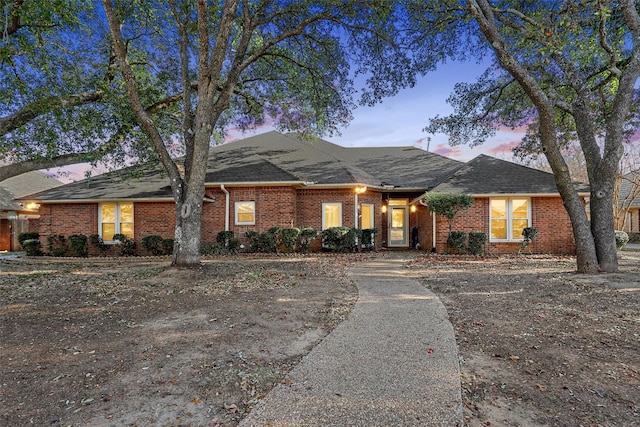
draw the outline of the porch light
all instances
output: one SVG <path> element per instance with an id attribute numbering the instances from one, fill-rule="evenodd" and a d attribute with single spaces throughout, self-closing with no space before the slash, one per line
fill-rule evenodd
<path id="1" fill-rule="evenodd" d="M 417 209 L 418 208 L 414 205 L 411 205 L 410 210 L 413 213 L 415 213 Z"/>
<path id="2" fill-rule="evenodd" d="M 387 206 L 388 205 L 384 204 L 381 207 L 381 212 L 383 213 L 387 213 Z"/>
<path id="3" fill-rule="evenodd" d="M 367 188 L 366 186 L 359 186 L 355 188 L 355 193 L 358 194 L 362 194 L 366 192 Z"/>

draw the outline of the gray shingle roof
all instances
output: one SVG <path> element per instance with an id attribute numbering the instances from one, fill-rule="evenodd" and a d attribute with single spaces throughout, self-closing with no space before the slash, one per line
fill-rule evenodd
<path id="1" fill-rule="evenodd" d="M 91 177 L 21 198 L 26 199 L 44 201 L 76 201 L 137 199 L 172 200 L 172 195 L 167 175 L 159 166 L 151 167 L 145 165 L 126 168 Z"/>
<path id="2" fill-rule="evenodd" d="M 464 193 L 474 195 L 509 194 L 558 194 L 553 174 L 484 155 L 479 155 L 460 168 L 449 178 L 436 187 L 431 191 L 441 193 Z M 580 191 L 588 191 L 584 184 L 579 184 L 576 188 Z"/>
<path id="3" fill-rule="evenodd" d="M 284 135 L 277 132 L 269 132 L 239 141 L 215 147 L 211 150 L 211 158 L 224 158 L 224 153 L 235 152 L 239 161 L 249 153 L 259 157 L 303 182 L 313 182 L 318 185 L 345 184 L 365 184 L 371 186 L 380 186 L 384 183 L 404 189 L 429 189 L 463 163 L 412 147 L 354 148 L 345 148 L 318 138 L 309 139 L 293 134 Z M 270 174 L 259 175 L 250 169 L 246 169 L 246 174 L 240 174 L 234 177 L 240 182 L 261 181 L 272 181 L 279 177 L 278 172 L 273 168 Z"/>
<path id="4" fill-rule="evenodd" d="M 553 175 L 482 155 L 467 164 L 413 147 L 345 148 L 318 138 L 303 138 L 298 135 L 269 132 L 211 148 L 205 185 L 280 184 L 305 186 L 310 184 L 327 187 L 349 185 L 360 185 L 405 191 L 465 192 L 471 194 L 514 194 L 531 193 L 542 194 L 557 193 Z M 133 167 L 100 175 L 29 196 L 30 199 L 48 202 L 102 200 L 171 200 L 172 196 L 167 176 L 159 165 Z"/>
<path id="5" fill-rule="evenodd" d="M 61 186 L 63 183 L 46 175 L 39 171 L 32 171 L 19 176 L 10 178 L 0 182 L 0 211 L 26 211 L 16 199 L 23 196 L 39 191 Z"/>

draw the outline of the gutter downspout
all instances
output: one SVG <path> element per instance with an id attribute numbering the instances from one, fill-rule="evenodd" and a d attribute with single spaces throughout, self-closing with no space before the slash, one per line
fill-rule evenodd
<path id="1" fill-rule="evenodd" d="M 355 194 L 354 213 L 354 228 L 357 229 L 359 228 L 358 219 L 358 191 L 356 190 Z"/>
<path id="2" fill-rule="evenodd" d="M 430 213 L 432 217 L 432 252 L 436 253 L 436 247 L 437 249 L 436 240 L 436 213 L 430 210 Z M 422 198 L 421 200 L 420 198 L 419 203 L 424 206 L 427 206 L 427 204 L 423 202 Z"/>
<path id="3" fill-rule="evenodd" d="M 220 184 L 220 188 L 225 194 L 225 231 L 229 231 L 229 224 L 230 220 L 229 213 L 230 195 L 228 191 L 225 189 L 224 184 Z"/>
<path id="4" fill-rule="evenodd" d="M 434 253 L 436 253 L 436 246 L 437 248 L 436 241 L 436 214 L 433 212 L 431 212 L 433 220 L 432 229 L 432 241 L 433 243 L 432 248 Z"/>

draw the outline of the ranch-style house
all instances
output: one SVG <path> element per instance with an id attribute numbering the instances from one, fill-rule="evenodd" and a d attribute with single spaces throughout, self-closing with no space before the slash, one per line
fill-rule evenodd
<path id="1" fill-rule="evenodd" d="M 235 237 L 246 243 L 246 231 L 264 232 L 273 227 L 312 227 L 318 230 L 339 226 L 378 230 L 375 236 L 375 249 L 408 249 L 415 248 L 442 253 L 447 251 L 448 219 L 432 214 L 422 200 L 426 192 L 470 194 L 474 200 L 473 206 L 455 217 L 452 230 L 468 232 L 481 231 L 488 235 L 485 253 L 514 253 L 520 249 L 523 227 L 538 227 L 538 236 L 526 250 L 535 253 L 574 254 L 575 249 L 570 221 L 556 188 L 553 175 L 482 154 L 466 163 L 448 158 L 414 147 L 375 147 L 347 148 L 319 139 L 312 139 L 273 131 L 210 148 L 202 213 L 202 244 L 213 243 L 220 231 L 232 231 Z M 107 173 L 23 197 L 23 202 L 40 204 L 40 218 L 33 221 L 31 229 L 39 232 L 44 247 L 48 235 L 99 234 L 106 244 L 112 242 L 114 234 L 123 234 L 134 240 L 137 255 L 146 255 L 141 239 L 152 234 L 172 239 L 175 225 L 175 206 L 166 175 L 159 166 L 149 170 L 135 167 Z M 311 245 L 311 250 L 321 250 L 321 242 L 319 238 Z M 588 189 L 582 185 L 579 190 L 584 199 L 588 196 Z"/>

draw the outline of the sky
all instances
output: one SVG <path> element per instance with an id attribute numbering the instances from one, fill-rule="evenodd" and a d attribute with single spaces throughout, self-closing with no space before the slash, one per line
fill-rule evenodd
<path id="1" fill-rule="evenodd" d="M 373 107 L 358 107 L 353 113 L 354 119 L 346 128 L 342 129 L 340 136 L 329 136 L 322 138 L 345 147 L 413 146 L 462 161 L 467 161 L 482 153 L 505 159 L 511 159 L 511 149 L 518 144 L 522 136 L 521 132 L 500 131 L 484 145 L 471 148 L 464 146 L 449 146 L 447 136 L 443 134 L 429 135 L 423 131 L 430 119 L 438 115 L 443 116 L 454 112 L 446 102 L 453 90 L 455 84 L 459 82 L 474 82 L 483 69 L 474 64 L 458 63 L 449 63 L 419 80 L 416 86 L 402 91 L 394 97 L 384 99 L 381 103 Z M 234 140 L 272 130 L 268 126 L 249 133 L 231 132 L 227 140 Z"/>
<path id="2" fill-rule="evenodd" d="M 455 84 L 459 82 L 473 82 L 483 69 L 475 64 L 461 63 L 449 63 L 421 78 L 413 88 L 403 90 L 395 96 L 385 99 L 374 107 L 358 107 L 353 113 L 354 119 L 348 126 L 340 131 L 341 136 L 327 136 L 323 139 L 345 147 L 413 146 L 461 161 L 468 161 L 482 153 L 507 160 L 512 160 L 511 149 L 519 143 L 522 133 L 505 130 L 500 131 L 485 144 L 471 148 L 466 146 L 450 146 L 446 134 L 429 135 L 423 131 L 430 119 L 438 115 L 445 116 L 454 110 L 445 102 L 453 90 Z M 89 167 L 83 164 L 64 168 L 64 174 L 57 178 L 64 182 L 69 182 L 85 178 L 85 174 Z M 265 126 L 245 134 L 230 129 L 227 142 L 274 130 L 269 126 Z M 92 174 L 101 173 L 94 170 Z"/>

